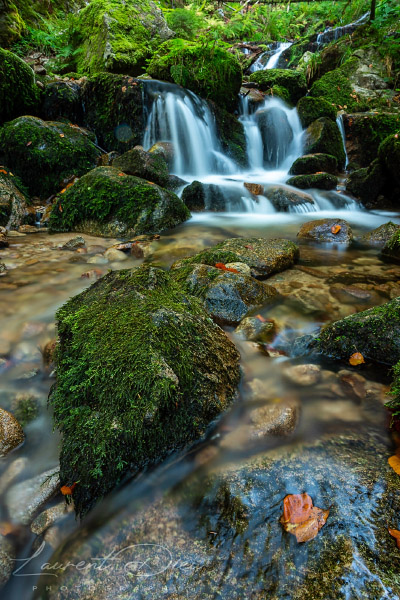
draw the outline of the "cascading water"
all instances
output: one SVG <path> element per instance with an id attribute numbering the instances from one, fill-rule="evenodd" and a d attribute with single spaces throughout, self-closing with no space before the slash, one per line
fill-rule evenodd
<path id="1" fill-rule="evenodd" d="M 142 146 L 147 150 L 158 142 L 170 142 L 173 153 L 172 173 L 183 179 L 182 191 L 186 184 L 196 180 L 203 184 L 206 210 L 245 213 L 269 214 L 275 212 L 313 212 L 320 210 L 355 209 L 355 204 L 343 194 L 310 190 L 305 193 L 286 184 L 291 165 L 303 152 L 303 131 L 295 108 L 290 108 L 279 98 L 267 97 L 261 102 L 253 102 L 249 96 L 241 96 L 239 104 L 239 119 L 243 126 L 246 139 L 248 165 L 243 169 L 223 152 L 217 133 L 216 122 L 208 104 L 191 92 L 172 84 L 152 80 L 145 82 L 144 91 L 147 114 L 147 124 Z"/>
<path id="2" fill-rule="evenodd" d="M 276 52 L 271 55 L 271 51 L 267 51 L 260 55 L 260 56 L 251 66 L 249 70 L 252 73 L 257 71 L 275 68 L 278 66 L 279 59 L 282 53 L 292 45 L 292 42 L 279 42 Z"/>
<path id="3" fill-rule="evenodd" d="M 343 36 L 354 32 L 358 27 L 366 23 L 369 17 L 369 11 L 364 14 L 358 19 L 352 23 L 339 27 L 333 28 L 327 27 L 323 33 L 318 34 L 316 42 L 319 47 L 326 44 L 338 39 Z"/>
<path id="4" fill-rule="evenodd" d="M 336 122 L 340 131 L 343 143 L 343 146 L 345 154 L 345 169 L 347 169 L 348 163 L 348 156 L 346 146 L 346 140 L 344 124 L 343 119 L 343 113 L 339 113 L 337 117 Z"/>

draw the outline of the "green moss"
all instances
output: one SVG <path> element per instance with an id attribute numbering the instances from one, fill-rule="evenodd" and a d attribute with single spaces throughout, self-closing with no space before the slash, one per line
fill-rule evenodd
<path id="1" fill-rule="evenodd" d="M 373 208 L 375 205 L 378 197 L 384 189 L 386 182 L 386 178 L 383 167 L 377 159 L 375 159 L 368 168 L 363 168 L 352 172 L 349 177 L 346 184 L 346 189 L 353 194 L 356 198 L 360 199 L 367 208 Z"/>
<path id="2" fill-rule="evenodd" d="M 295 175 L 307 175 L 316 173 L 322 171 L 333 174 L 337 172 L 337 158 L 328 154 L 319 153 L 315 154 L 304 155 L 296 160 L 291 167 L 290 174 Z"/>
<path id="3" fill-rule="evenodd" d="M 33 71 L 24 61 L 14 54 L 5 50 L 0 47 L 0 124 L 22 114 L 34 114 L 38 107 L 39 95 L 39 90 L 35 83 L 35 79 Z"/>
<path id="4" fill-rule="evenodd" d="M 28 394 L 24 394 L 19 396 L 13 404 L 12 411 L 14 415 L 17 420 L 21 425 L 23 427 L 35 419 L 36 419 L 39 413 L 39 409 L 38 404 L 36 398 Z"/>
<path id="5" fill-rule="evenodd" d="M 386 138 L 392 134 L 400 133 L 400 115 L 396 114 L 384 113 L 379 114 L 373 113 L 369 113 L 359 118 L 352 119 L 351 130 L 351 137 L 357 141 L 357 148 L 359 148 L 361 156 L 360 157 L 361 166 L 367 166 L 378 156 L 378 147 Z"/>
<path id="6" fill-rule="evenodd" d="M 240 65 L 236 57 L 227 51 L 225 43 L 197 43 L 179 39 L 174 39 L 163 44 L 153 56 L 148 66 L 148 73 L 155 78 L 173 82 L 191 90 L 202 97 L 215 101 L 218 105 L 228 110 L 232 109 L 236 106 L 242 80 L 242 74 Z"/>
<path id="7" fill-rule="evenodd" d="M 394 377 L 390 392 L 391 399 L 385 404 L 391 411 L 394 418 L 398 421 L 400 417 L 400 361 L 393 367 L 393 375 Z"/>
<path id="8" fill-rule="evenodd" d="M 246 148 L 246 138 L 242 124 L 238 119 L 238 118 L 211 101 L 210 104 L 212 108 L 216 123 L 218 138 L 221 143 L 223 151 L 238 164 L 242 167 L 248 167 L 248 160 Z"/>
<path id="9" fill-rule="evenodd" d="M 300 189 L 304 189 L 315 188 L 319 189 L 328 190 L 335 189 L 337 185 L 337 178 L 333 175 L 326 173 L 319 173 L 317 174 L 313 174 L 299 175 L 289 178 L 286 183 Z"/>
<path id="10" fill-rule="evenodd" d="M 288 92 L 292 103 L 296 104 L 299 99 L 307 92 L 307 85 L 306 80 L 303 74 L 298 72 L 287 69 L 268 69 L 270 70 L 258 71 L 250 75 L 250 81 L 259 84 L 261 90 L 266 91 L 273 89 L 275 85 L 285 88 Z"/>
<path id="11" fill-rule="evenodd" d="M 266 94 L 274 97 L 278 97 L 285 101 L 285 102 L 289 104 L 291 103 L 291 99 L 289 90 L 285 87 L 281 85 L 274 85 L 266 91 Z"/>
<path id="12" fill-rule="evenodd" d="M 98 167 L 85 175 L 63 194 L 58 196 L 49 219 L 50 232 L 69 231 L 80 231 L 111 235 L 133 235 L 158 232 L 173 227 L 189 218 L 190 213 L 183 203 L 175 194 L 139 178 L 122 174 L 120 170 L 112 167 Z"/>
<path id="13" fill-rule="evenodd" d="M 327 117 L 334 121 L 336 120 L 337 110 L 335 107 L 323 98 L 316 98 L 309 96 L 305 96 L 299 100 L 296 107 L 302 126 L 307 127 L 314 121 L 321 117 Z"/>
<path id="14" fill-rule="evenodd" d="M 326 99 L 328 103 L 332 104 L 337 108 L 345 108 L 349 111 L 354 110 L 360 111 L 368 109 L 367 104 L 359 99 L 353 89 L 353 87 L 349 80 L 349 75 L 358 67 L 358 59 L 352 58 L 345 62 L 342 66 L 329 72 L 324 75 L 312 85 L 310 92 L 311 96 Z"/>
<path id="15" fill-rule="evenodd" d="M 63 180 L 72 176 L 80 176 L 93 167 L 100 153 L 93 142 L 94 137 L 78 127 L 73 127 L 67 123 L 55 122 L 47 122 L 35 117 L 21 117 L 6 123 L 0 131 L 0 153 L 4 157 L 4 161 L 21 180 L 31 194 L 46 198 L 64 186 Z"/>
<path id="16" fill-rule="evenodd" d="M 147 267 L 110 273 L 83 293 L 71 299 L 57 313 L 59 340 L 56 357 L 57 369 L 57 383 L 50 393 L 50 403 L 54 409 L 55 422 L 63 437 L 60 461 L 62 484 L 77 482 L 73 495 L 77 513 L 82 514 L 114 486 L 128 469 L 137 470 L 201 435 L 211 420 L 221 412 L 232 399 L 239 379 L 238 353 L 222 331 L 206 316 L 199 300 L 187 294 L 163 270 Z"/>
<path id="17" fill-rule="evenodd" d="M 157 184 L 163 187 L 167 187 L 169 182 L 169 174 L 167 165 L 164 157 L 156 153 L 149 153 L 140 148 L 134 148 L 115 159 L 112 163 L 114 167 L 119 169 L 127 174 L 135 176 Z"/>
<path id="18" fill-rule="evenodd" d="M 383 256 L 392 260 L 396 262 L 400 262 L 400 229 L 394 233 L 386 243 L 382 249 L 382 254 Z"/>
<path id="19" fill-rule="evenodd" d="M 321 117 L 315 121 L 307 128 L 305 138 L 305 152 L 308 154 L 320 153 L 327 154 L 336 157 L 339 167 L 343 167 L 345 163 L 345 154 L 343 146 L 343 142 L 340 131 L 336 123 L 330 119 L 325 117 Z"/>

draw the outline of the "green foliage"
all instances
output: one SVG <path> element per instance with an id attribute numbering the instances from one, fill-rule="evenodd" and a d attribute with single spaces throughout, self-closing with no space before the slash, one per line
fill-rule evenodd
<path id="1" fill-rule="evenodd" d="M 37 110 L 39 98 L 39 90 L 35 83 L 34 75 L 32 70 L 27 64 L 14 54 L 0 48 L 0 124 L 24 113 L 32 114 Z"/>
<path id="2" fill-rule="evenodd" d="M 188 8 L 179 8 L 166 13 L 166 19 L 169 27 L 173 30 L 177 37 L 189 40 L 193 40 L 201 29 L 207 28 L 207 22 L 204 16 L 192 9 Z"/>
<path id="3" fill-rule="evenodd" d="M 236 105 L 242 79 L 241 67 L 235 56 L 226 50 L 226 45 L 217 42 L 211 43 L 197 43 L 179 39 L 175 39 L 164 43 L 153 56 L 148 66 L 148 72 L 152 77 L 173 82 L 189 89 L 207 99 L 213 100 L 221 106 L 231 109 Z"/>
<path id="4" fill-rule="evenodd" d="M 37 51 L 51 56 L 55 54 L 59 57 L 64 58 L 71 56 L 73 49 L 69 39 L 68 27 L 72 20 L 71 16 L 58 19 L 49 20 L 41 19 L 40 27 L 27 26 L 23 37 L 13 45 L 12 50 L 17 54 L 22 57 Z"/>
<path id="5" fill-rule="evenodd" d="M 397 422 L 400 417 L 400 361 L 394 366 L 393 371 L 394 379 L 390 391 L 391 399 L 386 403 L 386 407 L 392 412 L 393 417 Z"/>

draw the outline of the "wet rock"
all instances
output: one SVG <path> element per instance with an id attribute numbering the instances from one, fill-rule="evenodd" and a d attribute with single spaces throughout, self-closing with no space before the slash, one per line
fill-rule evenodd
<path id="1" fill-rule="evenodd" d="M 286 212 L 290 211 L 290 207 L 301 205 L 314 205 L 314 200 L 310 195 L 303 192 L 298 192 L 285 186 L 282 185 L 278 186 L 272 186 L 265 191 L 266 196 L 272 203 L 277 210 Z"/>
<path id="2" fill-rule="evenodd" d="M 159 154 L 146 152 L 142 147 L 138 146 L 121 155 L 113 161 L 112 166 L 129 175 L 135 176 L 157 184 L 163 187 L 168 187 L 169 181 L 169 174 L 167 164 L 164 158 Z"/>
<path id="3" fill-rule="evenodd" d="M 166 161 L 168 169 L 171 170 L 174 164 L 175 152 L 174 146 L 172 142 L 161 142 L 156 143 L 150 148 L 149 153 L 153 154 L 156 156 L 161 156 Z"/>
<path id="4" fill-rule="evenodd" d="M 118 250 L 114 248 L 109 248 L 105 253 L 105 258 L 111 262 L 121 262 L 127 260 L 127 255 L 122 251 Z"/>
<path id="5" fill-rule="evenodd" d="M 355 286 L 344 286 L 340 284 L 336 284 L 329 288 L 330 293 L 340 302 L 343 304 L 351 304 L 349 305 L 358 304 L 360 305 L 365 304 L 373 305 L 381 304 L 384 300 L 384 296 L 381 295 L 372 290 L 368 290 Z"/>
<path id="6" fill-rule="evenodd" d="M 400 226 L 390 221 L 369 232 L 362 235 L 359 239 L 360 242 L 373 245 L 380 246 L 384 246 L 396 232 L 400 231 Z"/>
<path id="7" fill-rule="evenodd" d="M 318 242 L 333 242 L 342 244 L 350 244 L 353 238 L 353 234 L 350 225 L 345 221 L 341 219 L 322 219 L 320 220 L 310 221 L 303 224 L 297 235 L 299 238 L 312 240 Z M 332 232 L 332 228 L 340 225 L 340 229 L 336 234 Z"/>
<path id="8" fill-rule="evenodd" d="M 256 195 L 260 195 L 264 194 L 264 187 L 260 184 L 253 183 L 249 183 L 245 182 L 244 186 L 251 194 Z"/>
<path id="9" fill-rule="evenodd" d="M 288 90 L 290 97 L 290 101 L 296 104 L 299 99 L 304 96 L 307 90 L 307 85 L 306 80 L 303 74 L 289 69 L 271 69 L 254 72 L 250 77 L 250 81 L 257 83 L 262 91 L 268 91 L 274 86 L 280 86 L 285 88 Z"/>
<path id="10" fill-rule="evenodd" d="M 84 248 L 86 245 L 85 239 L 81 236 L 76 236 L 61 246 L 60 250 L 67 250 L 74 251 L 80 248 Z"/>
<path id="11" fill-rule="evenodd" d="M 256 120 L 259 128 L 262 134 L 263 141 L 263 155 L 264 165 L 271 168 L 276 168 L 276 165 L 281 163 L 288 154 L 290 145 L 293 139 L 293 132 L 288 120 L 286 112 L 279 106 L 268 106 L 257 111 L 256 116 Z"/>
<path id="12" fill-rule="evenodd" d="M 195 212 L 207 210 L 210 211 L 224 211 L 226 208 L 226 200 L 219 186 L 212 184 L 205 184 L 198 181 L 194 181 L 184 189 L 182 195 L 182 200 L 189 209 L 191 211 Z"/>
<path id="13" fill-rule="evenodd" d="M 4 494 L 7 489 L 9 488 L 11 483 L 25 470 L 28 465 L 28 459 L 25 457 L 20 457 L 11 462 L 11 463 L 3 473 L 0 477 L 0 494 Z"/>
<path id="14" fill-rule="evenodd" d="M 386 112 L 357 112 L 359 113 L 344 114 L 343 118 L 346 134 L 346 146 L 349 162 L 353 169 L 357 169 L 367 167 L 377 158 L 379 145 L 388 136 L 397 132 L 400 127 L 400 118 L 398 114 L 393 114 Z"/>
<path id="15" fill-rule="evenodd" d="M 380 144 L 378 151 L 378 157 L 386 172 L 393 181 L 398 191 L 400 184 L 400 175 L 398 167 L 400 160 L 400 142 L 398 133 L 389 136 Z"/>
<path id="16" fill-rule="evenodd" d="M 344 166 L 345 162 L 345 156 L 342 138 L 337 123 L 328 118 L 321 117 L 309 125 L 305 133 L 305 154 L 324 153 L 335 157 L 337 160 L 339 168 Z"/>
<path id="17" fill-rule="evenodd" d="M 303 96 L 299 101 L 296 106 L 300 121 L 304 129 L 307 127 L 314 121 L 322 117 L 330 118 L 332 121 L 336 121 L 336 116 L 337 112 L 334 106 L 323 98 L 314 98 L 310 96 Z"/>
<path id="18" fill-rule="evenodd" d="M 270 342 L 273 338 L 276 332 L 276 327 L 274 322 L 262 320 L 257 317 L 245 317 L 240 323 L 235 330 L 235 333 L 246 340 L 251 341 L 265 343 Z"/>
<path id="19" fill-rule="evenodd" d="M 28 480 L 13 485 L 6 493 L 5 501 L 10 518 L 13 522 L 18 524 L 27 525 L 32 521 L 35 514 L 44 504 L 54 496 L 60 485 L 58 473 L 59 469 L 57 468 L 45 472 Z"/>
<path id="20" fill-rule="evenodd" d="M 0 125 L 22 114 L 33 114 L 37 108 L 39 97 L 39 91 L 35 84 L 35 77 L 32 69 L 17 55 L 0 47 Z M 4 23 L 4 0 L 1 2 L 1 18 Z M 11 7 L 8 1 L 6 8 Z M 10 15 L 7 16 L 8 25 Z"/>
<path id="21" fill-rule="evenodd" d="M 302 189 L 307 189 L 314 188 L 326 190 L 336 189 L 337 183 L 338 182 L 337 177 L 328 173 L 317 173 L 319 174 L 305 175 L 299 175 L 292 177 L 287 180 L 287 184 Z"/>
<path id="22" fill-rule="evenodd" d="M 245 275 L 251 275 L 251 271 L 250 267 L 246 264 L 241 262 L 233 262 L 231 263 L 227 263 L 225 266 L 229 269 L 234 269 L 240 273 L 244 274 Z"/>
<path id="23" fill-rule="evenodd" d="M 93 264 L 102 265 L 108 264 L 109 260 L 104 256 L 95 255 L 95 256 L 90 257 L 86 262 L 89 264 Z"/>
<path id="24" fill-rule="evenodd" d="M 209 265 L 197 264 L 198 265 L 185 266 L 180 269 L 175 269 L 171 271 L 172 276 L 190 293 L 200 297 L 203 299 L 205 309 L 218 324 L 236 325 L 253 309 L 271 301 L 277 294 L 275 289 L 249 276 L 238 273 L 224 271 Z"/>
<path id="25" fill-rule="evenodd" d="M 249 414 L 250 422 L 250 439 L 256 439 L 271 435 L 283 436 L 292 433 L 295 429 L 298 423 L 300 415 L 300 402 L 293 400 L 290 401 L 282 399 L 279 403 L 265 405 L 251 410 Z"/>
<path id="26" fill-rule="evenodd" d="M 56 121 L 62 119 L 67 119 L 72 123 L 81 123 L 83 119 L 83 115 L 81 93 L 81 85 L 74 81 L 52 81 L 45 86 L 41 109 L 44 120 Z"/>
<path id="27" fill-rule="evenodd" d="M 0 534 L 0 588 L 4 586 L 7 582 L 11 576 L 15 568 L 15 560 L 17 555 L 16 550 L 12 541 Z"/>
<path id="28" fill-rule="evenodd" d="M 340 359 L 348 360 L 355 351 L 360 352 L 366 360 L 392 365 L 396 364 L 400 359 L 400 298 L 396 298 L 388 303 L 351 315 L 324 328 L 315 341 L 314 347 L 321 353 Z"/>
<path id="29" fill-rule="evenodd" d="M 0 167 L 0 226 L 10 229 L 14 229 L 19 227 L 23 221 L 26 210 L 26 199 L 23 193 L 14 185 L 13 177 L 8 170 Z"/>
<path id="30" fill-rule="evenodd" d="M 315 385 L 321 378 L 321 369 L 318 365 L 312 364 L 303 364 L 299 365 L 295 365 L 288 368 L 283 371 L 283 374 L 285 378 L 295 385 L 304 386 L 308 386 Z"/>
<path id="31" fill-rule="evenodd" d="M 6 229 L 4 227 L 0 227 L 0 248 L 5 248 L 9 246 L 9 242 L 7 238 L 8 237 L 8 233 Z"/>
<path id="32" fill-rule="evenodd" d="M 233 400 L 239 380 L 239 354 L 224 332 L 209 318 L 200 299 L 190 295 L 174 282 L 170 274 L 151 265 L 135 269 L 110 272 L 99 281 L 64 305 L 57 314 L 60 343 L 57 355 L 57 384 L 52 388 L 50 403 L 54 410 L 56 424 L 64 431 L 60 460 L 62 484 L 79 483 L 72 493 L 77 514 L 83 514 L 102 496 L 112 489 L 130 466 L 136 471 L 202 435 L 207 427 Z M 107 346 L 107 364 L 118 370 L 118 379 L 110 377 L 110 369 L 103 367 L 105 342 Z M 77 389 L 83 384 L 91 403 L 90 409 Z M 73 422 L 67 416 L 71 408 L 78 405 L 81 409 Z M 76 353 L 76 343 L 82 348 L 79 363 L 70 360 Z M 69 385 L 72 377 L 75 385 Z"/>
<path id="33" fill-rule="evenodd" d="M 125 242 L 116 244 L 116 245 L 112 247 L 120 251 L 126 252 L 139 259 L 149 257 L 152 253 L 152 243 L 161 237 L 157 234 L 153 235 L 144 235 L 138 236 L 132 240 Z"/>
<path id="34" fill-rule="evenodd" d="M 36 234 L 41 232 L 39 228 L 35 226 L 29 225 L 20 225 L 18 229 L 20 233 L 27 234 Z"/>
<path id="35" fill-rule="evenodd" d="M 39 535 L 41 534 L 51 526 L 66 516 L 71 512 L 71 505 L 67 505 L 64 501 L 44 511 L 37 516 L 34 520 L 31 525 L 31 530 L 34 534 Z"/>
<path id="36" fill-rule="evenodd" d="M 307 175 L 314 174 L 318 172 L 325 172 L 334 175 L 337 171 L 337 159 L 333 156 L 321 153 L 312 154 L 304 155 L 294 161 L 290 169 L 289 173 L 293 175 Z"/>
<path id="37" fill-rule="evenodd" d="M 384 191 L 387 181 L 386 175 L 382 166 L 378 160 L 374 160 L 368 168 L 364 168 L 354 171 L 350 174 L 346 183 L 346 190 L 352 194 L 362 202 L 365 207 L 370 208 L 381 207 L 380 195 Z"/>
<path id="38" fill-rule="evenodd" d="M 21 426 L 13 415 L 3 409 L 0 409 L 0 456 L 4 456 L 24 442 L 23 441 L 25 436 Z"/>
<path id="39" fill-rule="evenodd" d="M 385 244 L 382 249 L 382 257 L 391 260 L 395 262 L 400 262 L 400 227 L 391 237 Z"/>
<path id="40" fill-rule="evenodd" d="M 352 396 L 359 400 L 365 400 L 367 393 L 367 382 L 365 378 L 361 375 L 353 371 L 342 370 L 338 373 L 341 385 L 347 396 Z"/>

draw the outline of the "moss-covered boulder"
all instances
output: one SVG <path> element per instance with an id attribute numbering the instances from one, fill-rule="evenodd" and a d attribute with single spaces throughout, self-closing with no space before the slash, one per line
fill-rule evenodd
<path id="1" fill-rule="evenodd" d="M 57 196 L 49 221 L 49 228 L 51 232 L 74 231 L 109 236 L 128 236 L 149 233 L 157 233 L 175 226 L 189 218 L 190 213 L 184 204 L 175 194 L 156 185 L 139 178 L 128 175 L 113 167 L 98 167 L 82 177 L 62 195 Z"/>
<path id="2" fill-rule="evenodd" d="M 160 154 L 147 152 L 141 147 L 136 147 L 113 160 L 112 166 L 119 169 L 128 175 L 132 175 L 149 181 L 157 184 L 163 187 L 168 187 L 169 183 L 169 174 L 167 165 L 165 160 Z"/>
<path id="3" fill-rule="evenodd" d="M 138 75 L 142 73 L 146 65 L 146 59 L 150 58 L 152 52 L 164 41 L 172 37 L 173 33 L 168 27 L 161 11 L 154 3 L 148 0 L 126 0 L 122 3 L 118 0 L 93 0 L 78 13 L 74 23 L 72 43 L 77 50 L 74 55 L 74 63 L 70 68 L 79 73 L 92 75 L 104 71 L 134 75 Z"/>
<path id="4" fill-rule="evenodd" d="M 25 24 L 21 16 L 15 3 L 11 0 L 0 0 L 0 46 L 8 47 L 20 38 L 25 29 Z"/>
<path id="5" fill-rule="evenodd" d="M 7 229 L 17 229 L 22 223 L 25 215 L 27 200 L 23 193 L 16 185 L 15 178 L 11 175 L 9 170 L 0 167 L 0 227 L 7 227 Z"/>
<path id="6" fill-rule="evenodd" d="M 335 157 L 328 154 L 320 153 L 310 154 L 302 156 L 294 161 L 290 169 L 289 173 L 293 175 L 305 175 L 314 174 L 322 171 L 334 175 L 337 171 L 337 160 Z"/>
<path id="7" fill-rule="evenodd" d="M 345 152 L 343 146 L 343 142 L 340 131 L 337 124 L 330 119 L 325 117 L 321 117 L 310 124 L 305 133 L 305 154 L 324 153 L 335 157 L 338 163 L 338 167 L 344 167 L 345 163 Z"/>
<path id="8" fill-rule="evenodd" d="M 384 112 L 380 113 L 373 112 L 346 114 L 343 117 L 346 133 L 348 158 L 350 165 L 354 168 L 361 168 L 369 166 L 372 161 L 377 158 L 379 145 L 389 136 L 398 132 L 400 133 L 400 115 L 397 113 L 390 113 Z"/>
<path id="9" fill-rule="evenodd" d="M 219 186 L 214 184 L 205 184 L 196 180 L 184 188 L 182 195 L 182 200 L 190 211 L 197 212 L 206 210 L 214 212 L 220 212 L 225 210 L 226 208 L 225 198 Z"/>
<path id="10" fill-rule="evenodd" d="M 35 83 L 35 77 L 33 71 L 21 58 L 10 52 L 0 48 L 0 124 L 23 114 L 33 114 L 37 111 L 39 98 L 39 89 Z"/>
<path id="11" fill-rule="evenodd" d="M 214 102 L 210 101 L 216 124 L 217 134 L 223 150 L 226 155 L 236 162 L 240 167 L 248 167 L 248 161 L 246 145 L 246 138 L 243 125 L 238 118 L 219 106 Z"/>
<path id="12" fill-rule="evenodd" d="M 167 453 L 199 437 L 213 419 L 221 413 L 233 399 L 239 379 L 239 354 L 224 332 L 206 315 L 200 300 L 190 295 L 171 279 L 169 274 L 150 265 L 134 270 L 126 270 L 110 273 L 81 294 L 71 299 L 57 313 L 59 340 L 56 359 L 57 367 L 57 382 L 51 393 L 50 402 L 54 410 L 55 422 L 63 436 L 60 460 L 60 481 L 67 485 L 78 482 L 73 492 L 75 507 L 78 514 L 86 512 L 98 498 L 110 491 L 128 469 L 136 471 L 145 465 L 157 461 Z"/>
<path id="13" fill-rule="evenodd" d="M 319 352 L 332 357 L 348 361 L 351 355 L 357 352 L 361 353 L 365 360 L 391 365 L 395 365 L 400 359 L 400 298 L 396 298 L 387 303 L 347 317 L 330 325 L 323 329 L 315 341 L 315 346 Z"/>
<path id="14" fill-rule="evenodd" d="M 222 270 L 213 266 L 202 264 L 192 264 L 171 270 L 171 276 L 185 288 L 189 293 L 199 297 L 203 300 L 207 312 L 219 325 L 236 325 L 250 312 L 256 308 L 268 303 L 278 295 L 276 289 L 250 276 L 239 272 L 235 268 L 232 272 Z"/>
<path id="15" fill-rule="evenodd" d="M 107 151 L 115 150 L 122 153 L 142 143 L 145 126 L 143 106 L 143 87 L 144 83 L 131 77 L 106 73 L 102 73 L 87 80 L 82 88 L 82 100 L 84 108 L 84 124 L 92 130 L 96 135 L 99 145 Z"/>
<path id="16" fill-rule="evenodd" d="M 314 121 L 322 117 L 329 118 L 334 121 L 336 120 L 337 111 L 336 107 L 323 98 L 308 96 L 304 96 L 299 101 L 296 107 L 302 126 L 306 128 Z"/>
<path id="17" fill-rule="evenodd" d="M 359 239 L 360 242 L 370 245 L 384 246 L 388 242 L 392 236 L 400 230 L 400 226 L 390 221 L 369 232 L 362 235 Z"/>
<path id="18" fill-rule="evenodd" d="M 67 123 L 59 122 L 47 122 L 35 117 L 25 116 L 6 123 L 0 131 L 0 154 L 7 165 L 15 175 L 19 176 L 31 195 L 35 195 L 45 198 L 65 187 L 63 180 L 69 179 L 75 176 L 79 176 L 93 168 L 100 153 L 94 142 L 94 136 L 85 130 Z"/>
<path id="19" fill-rule="evenodd" d="M 349 76 L 353 70 L 357 68 L 358 64 L 358 60 L 353 58 L 348 60 L 340 67 L 325 74 L 313 84 L 310 91 L 310 96 L 318 98 L 322 98 L 332 105 L 334 105 L 337 109 L 344 108 L 348 110 L 359 110 L 361 105 L 360 100 L 357 96 L 352 85 L 349 80 Z"/>
<path id="20" fill-rule="evenodd" d="M 296 244 L 288 240 L 284 239 L 244 238 L 232 238 L 226 240 L 215 246 L 201 252 L 192 257 L 186 258 L 175 263 L 172 267 L 177 268 L 182 266 L 196 264 L 203 264 L 214 266 L 218 263 L 244 263 L 250 267 L 252 276 L 258 279 L 264 279 L 271 275 L 285 270 L 289 268 L 296 262 L 299 257 L 299 250 Z"/>
<path id="21" fill-rule="evenodd" d="M 297 234 L 298 238 L 308 239 L 317 242 L 329 242 L 350 244 L 353 238 L 352 230 L 347 221 L 340 219 L 320 219 L 304 223 Z"/>
<path id="22" fill-rule="evenodd" d="M 387 137 L 380 145 L 378 151 L 378 157 L 385 170 L 398 188 L 400 185 L 400 171 L 399 167 L 400 163 L 400 137 L 398 133 Z"/>
<path id="23" fill-rule="evenodd" d="M 385 244 L 382 249 L 382 255 L 383 257 L 396 262 L 400 262 L 400 228 L 399 226 L 390 238 Z"/>
<path id="24" fill-rule="evenodd" d="M 377 201 L 378 197 L 384 189 L 387 181 L 385 171 L 379 160 L 375 159 L 368 168 L 362 168 L 352 172 L 349 177 L 346 183 L 346 190 L 348 191 L 361 201 L 366 208 L 373 208 L 377 206 Z"/>
<path id="25" fill-rule="evenodd" d="M 314 188 L 318 189 L 327 190 L 336 189 L 337 183 L 337 177 L 331 174 L 327 173 L 316 173 L 318 174 L 298 175 L 294 176 L 288 179 L 286 183 L 289 185 L 296 187 L 300 189 L 307 189 Z"/>
<path id="26" fill-rule="evenodd" d="M 43 93 L 41 108 L 41 116 L 46 120 L 56 121 L 65 119 L 74 124 L 78 123 L 82 123 L 83 117 L 83 109 L 81 89 L 82 86 L 74 81 L 55 81 L 47 84 Z"/>
<path id="27" fill-rule="evenodd" d="M 224 44 L 220 43 L 202 43 L 192 42 L 180 39 L 174 39 L 162 44 L 152 58 L 147 69 L 148 73 L 154 78 L 172 82 L 189 89 L 205 99 L 212 100 L 220 106 L 228 110 L 235 108 L 237 102 L 242 80 L 242 73 L 240 65 L 237 59 L 233 54 L 228 52 Z"/>
<path id="28" fill-rule="evenodd" d="M 257 83 L 262 91 L 267 91 L 276 86 L 280 86 L 286 89 L 288 92 L 292 103 L 296 104 L 300 98 L 306 94 L 307 90 L 307 85 L 306 80 L 303 74 L 296 71 L 285 69 L 267 69 L 269 70 L 257 71 L 250 76 L 250 81 Z"/>

